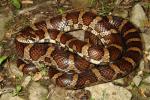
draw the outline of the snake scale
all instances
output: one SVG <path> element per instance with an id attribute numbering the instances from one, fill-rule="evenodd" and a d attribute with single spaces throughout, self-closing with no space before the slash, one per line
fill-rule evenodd
<path id="1" fill-rule="evenodd" d="M 47 65 L 49 67 L 48 69 L 49 77 L 53 83 L 61 87 L 64 87 L 68 89 L 80 89 L 89 86 L 102 83 L 108 82 L 125 76 L 132 72 L 138 65 L 142 56 L 142 50 L 143 48 L 140 34 L 140 30 L 134 26 L 131 22 L 126 19 L 120 17 L 108 15 L 109 16 L 100 16 L 93 12 L 89 11 L 71 11 L 73 12 L 68 12 L 61 15 L 58 15 L 48 19 L 34 23 L 33 25 L 23 28 L 20 32 L 16 37 L 15 41 L 17 54 L 20 58 L 17 63 L 20 70 L 27 74 L 31 72 L 35 73 L 40 70 L 36 66 L 40 63 Z M 78 39 L 67 33 L 71 31 L 75 31 L 77 30 L 81 30 L 85 31 L 85 37 L 84 41 Z M 78 34 L 76 31 L 74 34 Z"/>

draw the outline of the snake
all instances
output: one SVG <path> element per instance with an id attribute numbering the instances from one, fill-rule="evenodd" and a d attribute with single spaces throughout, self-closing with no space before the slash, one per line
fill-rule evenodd
<path id="1" fill-rule="evenodd" d="M 97 13 L 90 11 L 71 11 L 63 14 L 57 15 L 47 19 L 42 20 L 31 25 L 27 26 L 20 30 L 15 39 L 16 51 L 19 58 L 17 62 L 17 66 L 22 72 L 26 74 L 39 72 L 37 71 L 41 70 L 37 67 L 40 63 L 48 66 L 48 75 L 51 81 L 56 85 L 60 87 L 63 87 L 67 89 L 81 89 L 86 87 L 104 83 L 110 82 L 116 79 L 122 78 L 134 71 L 138 66 L 142 57 L 143 43 L 142 45 L 141 32 L 139 28 L 138 28 L 128 20 L 124 18 L 116 16 L 111 15 L 103 16 L 97 14 Z M 78 30 L 82 30 L 85 34 L 83 40 L 69 34 L 68 32 L 73 32 L 74 35 L 78 34 Z"/>

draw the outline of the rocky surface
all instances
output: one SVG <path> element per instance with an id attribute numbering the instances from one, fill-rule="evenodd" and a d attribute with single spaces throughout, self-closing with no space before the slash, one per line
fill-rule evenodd
<path id="1" fill-rule="evenodd" d="M 29 94 L 29 100 L 45 100 L 46 99 L 48 94 L 48 90 L 44 87 L 39 84 L 40 83 L 32 82 L 34 83 L 30 83 L 32 84 L 30 85 L 28 90 Z"/>
<path id="2" fill-rule="evenodd" d="M 97 100 L 131 100 L 132 95 L 131 92 L 124 88 L 119 86 L 116 86 L 111 83 L 107 83 L 105 84 L 101 84 L 99 85 L 86 88 L 87 90 L 91 91 L 92 97 L 92 99 Z"/>
<path id="3" fill-rule="evenodd" d="M 5 93 L 7 94 L 3 94 L 0 99 L 1 100 L 26 100 L 18 96 L 13 96 L 12 93 Z"/>
<path id="4" fill-rule="evenodd" d="M 144 10 L 140 4 L 136 4 L 132 9 L 131 14 L 130 21 L 140 28 L 143 28 L 144 26 L 144 22 L 148 21 L 148 19 L 144 11 Z"/>

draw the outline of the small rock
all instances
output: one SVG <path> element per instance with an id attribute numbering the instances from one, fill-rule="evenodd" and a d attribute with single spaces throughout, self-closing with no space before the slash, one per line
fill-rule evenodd
<path id="1" fill-rule="evenodd" d="M 27 87 L 31 80 L 31 76 L 27 76 L 22 83 L 22 85 L 21 86 L 25 88 L 26 87 Z"/>
<path id="2" fill-rule="evenodd" d="M 150 44 L 149 46 L 150 42 L 150 34 L 142 34 L 142 35 L 144 42 L 145 46 L 145 50 L 149 50 L 150 48 Z"/>
<path id="3" fill-rule="evenodd" d="M 13 76 L 18 76 L 22 77 L 23 75 L 23 74 L 17 67 L 16 63 L 14 62 L 8 62 L 6 63 L 5 63 L 4 67 L 7 67 L 9 72 L 10 76 L 15 77 Z"/>
<path id="4" fill-rule="evenodd" d="M 150 52 L 147 56 L 147 59 L 150 60 Z"/>
<path id="5" fill-rule="evenodd" d="M 91 98 L 95 100 L 131 100 L 132 94 L 126 89 L 122 87 L 113 85 L 112 83 L 105 83 L 107 84 L 102 84 L 90 87 L 88 87 L 85 89 L 90 91 L 92 96 Z"/>
<path id="6" fill-rule="evenodd" d="M 150 76 L 146 77 L 144 80 L 143 78 L 143 82 L 148 83 L 150 84 Z"/>
<path id="7" fill-rule="evenodd" d="M 144 22 L 146 22 L 148 20 L 146 15 L 141 5 L 140 4 L 136 4 L 133 8 L 131 12 L 131 14 L 130 21 L 140 28 L 143 28 L 144 26 Z"/>
<path id="8" fill-rule="evenodd" d="M 142 72 L 144 69 L 144 61 L 143 59 L 140 61 L 139 68 Z"/>
<path id="9" fill-rule="evenodd" d="M 48 90 L 44 87 L 40 85 L 40 84 L 36 82 L 32 82 L 30 86 L 29 87 L 28 92 L 29 90 L 29 100 L 46 100 L 48 94 Z"/>
<path id="10" fill-rule="evenodd" d="M 1 100 L 26 100 L 18 96 L 13 96 L 12 93 L 5 93 L 7 94 L 3 94 L 0 99 Z"/>
<path id="11" fill-rule="evenodd" d="M 123 78 L 119 79 L 113 81 L 115 84 L 124 85 L 125 83 L 123 79 Z"/>
<path id="12" fill-rule="evenodd" d="M 56 100 L 57 97 L 57 100 L 65 100 L 65 97 L 67 97 L 66 94 L 66 90 L 62 88 L 58 87 L 52 87 L 50 91 L 49 100 Z"/>
<path id="13" fill-rule="evenodd" d="M 137 86 L 139 86 L 140 82 L 141 84 L 142 78 L 142 77 L 138 75 L 136 75 L 133 79 L 134 84 Z"/>

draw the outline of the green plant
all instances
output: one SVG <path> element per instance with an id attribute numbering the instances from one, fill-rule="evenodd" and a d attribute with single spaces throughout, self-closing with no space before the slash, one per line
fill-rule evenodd
<path id="1" fill-rule="evenodd" d="M 89 0 L 90 6 L 95 5 L 97 0 Z"/>
<path id="2" fill-rule="evenodd" d="M 20 9 L 21 8 L 21 4 L 20 0 L 10 0 L 11 4 L 14 6 L 16 7 L 14 8 Z"/>
<path id="3" fill-rule="evenodd" d="M 0 56 L 0 66 L 7 58 L 7 56 Z"/>
<path id="4" fill-rule="evenodd" d="M 19 95 L 20 91 L 21 93 L 22 87 L 21 85 L 16 85 L 15 89 L 12 94 L 13 94 L 13 96 Z"/>
<path id="5" fill-rule="evenodd" d="M 39 69 L 42 76 L 47 76 L 48 75 L 48 71 L 46 66 L 43 64 L 39 64 Z"/>
<path id="6" fill-rule="evenodd" d="M 60 14 L 63 14 L 65 10 L 63 9 L 65 8 L 61 7 L 57 9 Z"/>
<path id="7" fill-rule="evenodd" d="M 103 1 L 105 0 L 99 0 L 100 6 L 101 4 L 100 10 L 102 10 L 98 13 L 101 15 L 108 15 L 111 10 L 113 9 L 115 4 L 114 5 L 114 0 L 111 1 L 111 2 L 108 0 Z"/>

